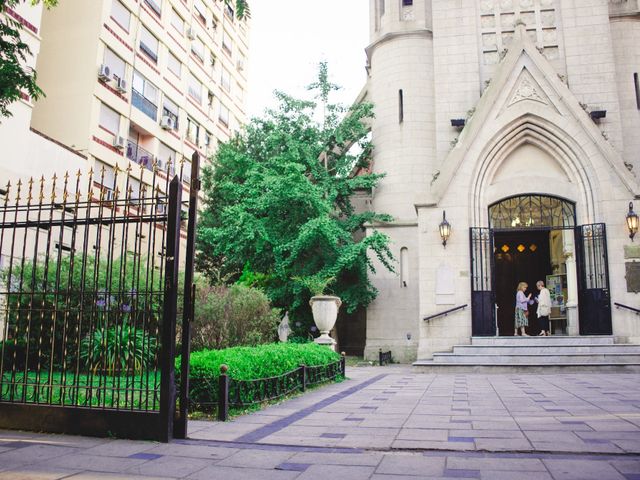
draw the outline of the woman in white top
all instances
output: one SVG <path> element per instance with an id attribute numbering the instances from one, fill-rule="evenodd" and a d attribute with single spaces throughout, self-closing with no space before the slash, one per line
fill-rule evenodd
<path id="1" fill-rule="evenodd" d="M 540 280 L 536 284 L 540 294 L 535 298 L 538 304 L 537 311 L 538 322 L 541 329 L 540 336 L 550 336 L 549 316 L 551 311 L 551 299 L 549 290 L 545 287 L 544 282 Z"/>

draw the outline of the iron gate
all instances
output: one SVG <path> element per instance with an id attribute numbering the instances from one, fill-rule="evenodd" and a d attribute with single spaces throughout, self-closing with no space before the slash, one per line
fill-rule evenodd
<path id="1" fill-rule="evenodd" d="M 493 278 L 493 263 L 494 259 L 493 242 L 493 233 L 491 229 L 487 228 L 471 227 L 470 232 L 471 264 L 470 268 L 471 274 L 472 336 L 496 336 L 495 301 Z"/>
<path id="2" fill-rule="evenodd" d="M 186 242 L 184 335 L 189 335 L 197 190 L 198 157 L 194 154 L 189 188 L 180 179 L 188 180 L 183 160 L 177 176 L 169 161 L 164 172 L 156 164 L 151 172 L 141 165 L 139 172 L 118 169 L 55 177 L 49 185 L 44 178 L 7 186 L 0 212 L 0 427 L 102 436 L 110 435 L 168 441 L 173 435 L 177 396 L 174 369 L 181 239 Z M 175 424 L 177 436 L 186 436 L 186 415 L 178 414 Z M 190 189 L 189 212 L 183 211 L 182 188 Z M 188 366 L 189 342 L 183 342 L 183 358 Z M 179 382 L 183 390 L 188 392 L 188 377 Z M 179 412 L 186 408 L 187 398 L 183 394 Z"/>
<path id="3" fill-rule="evenodd" d="M 612 335 L 612 329 L 607 249 L 606 236 L 606 227 L 604 223 L 581 225 L 575 228 L 577 269 L 578 277 L 578 300 L 580 335 Z"/>

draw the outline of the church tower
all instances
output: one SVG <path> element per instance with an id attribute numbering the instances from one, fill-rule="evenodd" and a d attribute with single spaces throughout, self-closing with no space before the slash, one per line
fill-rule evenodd
<path id="1" fill-rule="evenodd" d="M 433 61 L 433 45 L 431 0 L 370 0 L 370 43 L 366 50 L 370 75 L 367 99 L 374 104 L 375 114 L 372 130 L 374 172 L 386 174 L 373 194 L 372 205 L 375 210 L 393 215 L 393 223 L 376 227 L 391 238 L 391 248 L 397 260 L 397 271 L 392 273 L 380 268 L 372 281 L 383 294 L 367 310 L 367 354 L 372 355 L 381 346 L 395 345 L 394 351 L 405 352 L 409 357 L 415 355 L 415 342 L 417 338 L 418 298 L 418 246 L 417 215 L 413 204 L 427 193 L 434 168 L 435 151 Z"/>

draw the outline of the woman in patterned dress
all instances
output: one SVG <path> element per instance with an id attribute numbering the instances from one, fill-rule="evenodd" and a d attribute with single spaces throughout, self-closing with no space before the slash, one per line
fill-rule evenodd
<path id="1" fill-rule="evenodd" d="M 520 282 L 518 285 L 516 294 L 515 317 L 515 328 L 514 335 L 518 336 L 518 329 L 521 329 L 521 336 L 529 336 L 524 329 L 528 326 L 528 306 L 531 302 L 531 292 L 527 297 L 524 293 L 528 287 L 527 282 Z"/>

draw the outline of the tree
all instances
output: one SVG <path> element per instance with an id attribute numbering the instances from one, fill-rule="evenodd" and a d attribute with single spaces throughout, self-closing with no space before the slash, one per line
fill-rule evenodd
<path id="1" fill-rule="evenodd" d="M 198 267 L 212 278 L 220 270 L 243 273 L 243 283 L 263 288 L 275 306 L 288 310 L 296 321 L 309 316 L 308 300 L 311 293 L 305 279 L 335 279 L 331 284 L 332 291 L 341 298 L 348 313 L 368 305 L 378 293 L 368 279 L 368 272 L 375 270 L 368 253 L 375 255 L 387 269 L 393 270 L 387 236 L 375 231 L 366 237 L 361 234 L 368 223 L 391 220 L 389 216 L 369 211 L 357 212 L 352 205 L 352 196 L 358 191 L 372 189 L 382 176 L 367 173 L 371 148 L 365 121 L 372 117 L 372 104 L 364 103 L 347 108 L 327 102 L 333 86 L 328 83 L 326 65 L 321 64 L 318 80 L 309 88 L 318 92 L 323 114 L 322 124 L 313 119 L 318 105 L 312 101 L 298 100 L 280 92 L 275 93 L 281 105 L 260 118 L 253 119 L 243 132 L 220 146 L 211 165 L 203 169 L 203 184 L 206 197 L 198 231 Z M 347 147 L 355 144 L 360 147 L 356 153 Z"/>
<path id="2" fill-rule="evenodd" d="M 0 0 L 0 14 L 4 14 L 4 18 L 0 18 L 0 117 L 8 117 L 12 115 L 8 108 L 10 104 L 19 99 L 25 93 L 35 100 L 41 97 L 44 93 L 38 86 L 36 82 L 36 72 L 31 68 L 26 66 L 27 57 L 31 54 L 30 48 L 21 38 L 22 25 L 7 14 L 8 10 L 23 2 L 23 0 Z M 48 8 L 56 5 L 59 0 L 42 0 L 44 5 Z M 38 4 L 41 0 L 29 0 L 32 5 Z"/>

